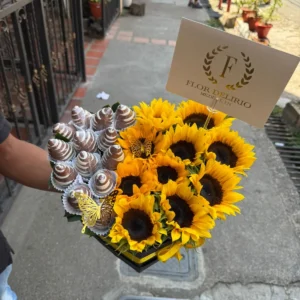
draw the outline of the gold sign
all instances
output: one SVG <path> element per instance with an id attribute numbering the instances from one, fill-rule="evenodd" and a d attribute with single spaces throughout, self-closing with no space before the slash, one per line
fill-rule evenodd
<path id="1" fill-rule="evenodd" d="M 248 40 L 224 32 L 187 19 L 182 19 L 166 90 L 184 97 L 197 101 L 208 106 L 212 105 L 214 98 L 218 100 L 215 108 L 257 127 L 263 127 L 298 64 L 300 58 Z"/>

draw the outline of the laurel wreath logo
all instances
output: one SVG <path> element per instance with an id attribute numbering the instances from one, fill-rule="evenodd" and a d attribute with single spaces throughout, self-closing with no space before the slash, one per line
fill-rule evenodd
<path id="1" fill-rule="evenodd" d="M 245 71 L 242 78 L 239 81 L 232 85 L 226 85 L 226 88 L 229 90 L 235 90 L 243 87 L 249 83 L 252 78 L 254 72 L 254 68 L 250 68 L 252 67 L 252 64 L 250 60 L 250 57 L 245 55 L 245 53 L 241 52 L 245 65 Z"/>
<path id="2" fill-rule="evenodd" d="M 217 55 L 223 51 L 224 50 L 228 48 L 228 46 L 218 46 L 218 47 L 213 49 L 211 53 L 209 52 L 207 53 L 205 58 L 204 61 L 203 70 L 204 68 L 205 73 L 208 78 L 213 84 L 217 84 L 218 82 L 212 74 L 211 70 L 211 66 L 212 62 L 216 55 Z"/>
<path id="3" fill-rule="evenodd" d="M 225 87 L 229 90 L 235 90 L 241 88 L 245 86 L 249 83 L 252 78 L 254 72 L 254 68 L 252 68 L 252 64 L 250 60 L 250 57 L 245 54 L 246 53 L 240 52 L 243 57 L 244 62 L 245 66 L 245 71 L 242 78 L 237 82 L 234 84 L 229 84 Z M 217 46 L 219 47 L 213 49 L 212 51 L 207 53 L 205 58 L 203 68 L 208 79 L 208 80 L 212 82 L 212 84 L 216 84 L 218 83 L 217 79 L 213 76 L 211 69 L 211 66 L 214 58 L 220 53 L 228 48 L 228 46 Z"/>

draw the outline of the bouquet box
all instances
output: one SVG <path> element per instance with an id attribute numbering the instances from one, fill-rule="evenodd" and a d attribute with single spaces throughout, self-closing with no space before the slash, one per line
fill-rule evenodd
<path id="1" fill-rule="evenodd" d="M 171 240 L 167 240 L 158 247 L 152 247 L 147 250 L 143 252 L 133 254 L 132 251 L 128 251 L 121 253 L 116 250 L 119 245 L 110 243 L 108 239 L 104 237 L 98 236 L 94 236 L 96 240 L 119 259 L 128 265 L 132 268 L 137 272 L 140 273 L 142 272 L 154 264 L 158 262 L 157 253 L 164 248 L 170 245 L 172 242 Z"/>
<path id="2" fill-rule="evenodd" d="M 210 231 L 215 227 L 217 218 L 226 220 L 227 215 L 235 216 L 241 210 L 234 204 L 244 199 L 243 195 L 234 190 L 240 189 L 241 175 L 246 175 L 246 170 L 250 169 L 255 160 L 254 146 L 247 144 L 237 132 L 230 129 L 234 119 L 191 100 L 184 101 L 176 108 L 174 104 L 162 99 L 154 99 L 148 106 L 145 102 L 131 109 L 125 105 L 116 103 L 111 107 L 105 107 L 93 114 L 76 105 L 72 110 L 72 121 L 67 124 L 57 123 L 53 129 L 54 137 L 48 141 L 48 155 L 53 168 L 49 185 L 63 193 L 62 202 L 69 222 L 81 220 L 83 227 L 82 232 L 94 238 L 119 259 L 136 271 L 141 272 L 159 261 L 166 261 L 173 257 L 181 259 L 180 251 L 181 247 L 194 248 L 202 246 L 206 239 L 211 237 Z"/>

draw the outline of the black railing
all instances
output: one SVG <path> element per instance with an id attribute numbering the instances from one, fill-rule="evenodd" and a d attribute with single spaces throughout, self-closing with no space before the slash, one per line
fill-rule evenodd
<path id="1" fill-rule="evenodd" d="M 0 0 L 0 112 L 12 123 L 12 133 L 17 137 L 38 145 L 42 145 L 52 124 L 58 121 L 68 103 L 81 81 L 85 81 L 84 52 L 82 22 L 82 9 L 81 0 Z M 11 201 L 5 201 L 13 195 L 17 188 L 15 183 L 0 176 L 0 222 Z"/>

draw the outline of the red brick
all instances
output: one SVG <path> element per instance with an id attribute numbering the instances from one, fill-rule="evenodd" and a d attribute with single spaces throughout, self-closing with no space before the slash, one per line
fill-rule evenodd
<path id="1" fill-rule="evenodd" d="M 104 52 L 106 48 L 106 46 L 94 44 L 92 46 L 91 44 L 90 50 L 95 51 Z"/>
<path id="2" fill-rule="evenodd" d="M 97 69 L 96 67 L 88 67 L 87 65 L 86 70 L 86 75 L 92 76 L 93 75 L 96 73 Z"/>
<path id="3" fill-rule="evenodd" d="M 113 35 L 109 33 L 106 35 L 106 39 L 109 40 L 110 40 L 114 39 L 115 35 L 114 33 Z"/>
<path id="4" fill-rule="evenodd" d="M 127 36 L 120 36 L 120 34 L 117 38 L 117 40 L 126 41 L 130 42 L 132 38 L 133 37 Z"/>
<path id="5" fill-rule="evenodd" d="M 95 58 L 87 57 L 85 60 L 86 67 L 87 66 L 97 66 L 99 64 L 100 60 L 100 58 Z"/>
<path id="6" fill-rule="evenodd" d="M 80 99 L 84 98 L 86 93 L 87 89 L 86 87 L 79 87 L 75 93 L 73 97 L 74 98 Z"/>
<path id="7" fill-rule="evenodd" d="M 131 31 L 121 31 L 120 30 L 119 35 L 132 37 L 133 36 L 133 32 Z"/>
<path id="8" fill-rule="evenodd" d="M 175 48 L 176 44 L 176 41 L 172 40 L 169 40 L 168 43 L 169 46 L 174 46 Z"/>
<path id="9" fill-rule="evenodd" d="M 110 41 L 108 41 L 104 39 L 105 40 L 94 40 L 93 45 L 103 46 L 105 48 L 108 46 L 109 42 Z"/>
<path id="10" fill-rule="evenodd" d="M 166 45 L 166 40 L 160 39 L 151 39 L 152 44 L 161 45 Z"/>
<path id="11" fill-rule="evenodd" d="M 87 52 L 86 57 L 88 57 L 101 58 L 103 56 L 103 52 L 93 51 L 91 50 Z"/>
<path id="12" fill-rule="evenodd" d="M 149 38 L 138 37 L 134 37 L 134 42 L 139 43 L 149 43 Z"/>
<path id="13" fill-rule="evenodd" d="M 69 112 L 76 106 L 81 106 L 82 100 L 80 100 L 72 99 L 69 103 L 66 109 L 66 111 L 70 111 Z"/>

